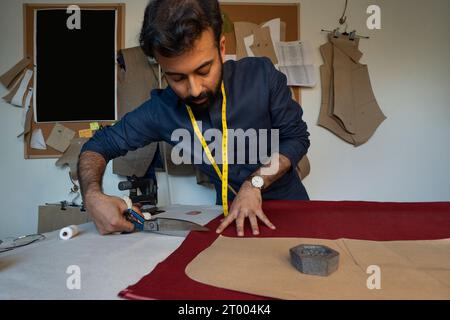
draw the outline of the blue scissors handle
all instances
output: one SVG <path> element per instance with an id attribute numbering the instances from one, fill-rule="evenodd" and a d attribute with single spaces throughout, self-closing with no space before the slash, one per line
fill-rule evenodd
<path id="1" fill-rule="evenodd" d="M 128 220 L 133 223 L 135 227 L 135 231 L 143 231 L 144 228 L 144 224 L 145 220 L 142 216 L 132 209 L 128 209 L 128 217 L 131 217 L 135 219 L 131 219 L 129 218 Z"/>

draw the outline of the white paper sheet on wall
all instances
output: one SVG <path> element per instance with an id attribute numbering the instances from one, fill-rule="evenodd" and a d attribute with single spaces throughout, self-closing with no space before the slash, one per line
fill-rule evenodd
<path id="1" fill-rule="evenodd" d="M 307 42 L 301 41 L 295 41 L 291 42 L 278 42 L 275 47 L 279 64 L 278 64 L 280 71 L 286 75 L 289 86 L 293 86 L 314 87 L 317 82 L 317 78 L 315 72 L 311 45 Z"/>
<path id="2" fill-rule="evenodd" d="M 19 88 L 16 93 L 12 99 L 11 104 L 16 105 L 14 106 L 22 107 L 23 105 L 23 99 L 25 94 L 27 94 L 27 89 L 30 81 L 33 75 L 33 71 L 31 70 L 27 70 L 20 84 Z"/>
<path id="3" fill-rule="evenodd" d="M 41 150 L 46 150 L 47 148 L 43 134 L 42 130 L 40 129 L 35 129 L 32 133 L 30 144 L 30 147 L 34 149 Z"/>

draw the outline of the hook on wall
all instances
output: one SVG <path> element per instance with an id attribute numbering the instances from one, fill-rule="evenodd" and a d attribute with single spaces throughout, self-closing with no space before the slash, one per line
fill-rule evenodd
<path id="1" fill-rule="evenodd" d="M 347 19 L 346 13 L 348 5 L 348 0 L 345 0 L 345 7 L 342 15 L 340 19 L 339 20 L 339 24 L 342 25 L 346 23 Z"/>
<path id="2" fill-rule="evenodd" d="M 341 34 L 344 35 L 348 35 L 350 40 L 355 40 L 356 38 L 360 38 L 369 39 L 369 37 L 365 36 L 358 35 L 356 34 L 356 30 L 354 30 L 349 33 L 348 32 L 348 27 L 347 18 L 346 14 L 348 6 L 348 0 L 346 0 L 345 3 L 345 7 L 342 15 L 340 19 L 339 20 L 340 27 L 338 27 L 332 31 L 331 30 L 321 29 L 322 32 L 332 33 L 335 38 L 339 38 Z M 344 31 L 342 34 L 341 30 L 343 25 L 345 25 Z"/>

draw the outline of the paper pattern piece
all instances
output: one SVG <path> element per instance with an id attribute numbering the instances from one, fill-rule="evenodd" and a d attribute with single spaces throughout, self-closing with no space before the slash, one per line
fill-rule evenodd
<path id="1" fill-rule="evenodd" d="M 317 82 L 314 66 L 312 48 L 309 42 L 299 41 L 294 41 L 292 42 L 278 42 L 276 45 L 276 49 L 278 60 L 278 66 L 281 72 L 282 72 L 286 75 L 289 86 L 295 86 L 314 87 Z"/>
<path id="2" fill-rule="evenodd" d="M 76 133 L 72 130 L 59 124 L 56 124 L 52 130 L 50 135 L 47 140 L 47 145 L 51 147 L 60 152 L 65 152 L 69 146 L 71 141 L 74 137 Z"/>
<path id="3" fill-rule="evenodd" d="M 76 138 L 71 141 L 70 145 L 64 154 L 59 158 L 55 164 L 58 167 L 62 167 L 68 165 L 70 169 L 70 174 L 73 180 L 78 180 L 77 171 L 78 159 L 83 145 L 89 140 L 85 138 Z"/>
<path id="4" fill-rule="evenodd" d="M 247 45 L 251 45 L 253 43 L 250 43 L 251 39 L 245 40 L 245 38 L 251 37 L 254 33 L 255 28 L 256 29 L 260 27 L 255 24 L 247 22 L 234 22 L 234 28 L 236 40 L 236 59 L 239 60 L 243 58 L 249 56 L 246 47 L 246 42 L 247 40 Z"/>
<path id="5" fill-rule="evenodd" d="M 278 57 L 275 48 L 275 44 L 281 41 L 284 41 L 286 37 L 286 23 L 282 22 L 280 18 L 276 18 L 258 25 L 248 22 L 234 22 L 234 28 L 236 40 L 236 61 L 245 57 L 268 57 L 278 70 Z"/>
<path id="6" fill-rule="evenodd" d="M 259 25 L 248 22 L 234 22 L 234 28 L 236 40 L 236 59 L 239 60 L 246 57 L 262 57 L 262 56 L 270 58 L 275 66 L 278 62 L 271 34 L 277 32 L 278 28 L 273 26 L 277 22 L 271 21 Z M 281 38 L 281 31 L 277 38 Z"/>
<path id="7" fill-rule="evenodd" d="M 358 48 L 360 39 L 350 40 L 348 36 L 341 35 L 338 39 L 330 34 L 329 42 L 319 47 L 325 64 L 320 67 L 322 90 L 322 104 L 318 124 L 334 133 L 342 139 L 356 146 L 362 145 L 368 141 L 382 122 L 386 119 L 377 102 L 372 89 L 367 65 L 359 64 L 362 54 Z"/>
<path id="8" fill-rule="evenodd" d="M 271 60 L 274 65 L 278 65 L 278 60 L 275 51 L 271 37 L 270 29 L 267 27 L 263 27 L 255 29 L 254 34 L 254 39 L 253 43 L 250 48 L 254 55 L 258 57 L 267 57 Z"/>
<path id="9" fill-rule="evenodd" d="M 231 238 L 221 236 L 207 249 L 198 255 L 186 268 L 186 273 L 191 279 L 209 285 L 252 294 L 282 299 L 446 299 L 450 298 L 450 239 L 426 241 L 390 241 L 382 242 L 344 239 L 330 240 L 295 238 Z M 315 244 L 326 245 L 340 253 L 339 269 L 328 277 L 324 277 L 302 274 L 290 264 L 289 249 L 300 244 Z M 368 279 L 367 268 L 375 264 L 381 268 L 381 290 L 370 290 L 367 286 Z"/>
<path id="10" fill-rule="evenodd" d="M 25 73 L 24 71 L 23 73 L 19 74 L 15 81 L 12 85 L 11 87 L 11 91 L 2 98 L 8 103 L 11 104 L 12 101 L 14 97 L 18 91 L 20 87 L 23 77 L 24 79 Z"/>
<path id="11" fill-rule="evenodd" d="M 274 49 L 276 47 L 275 46 L 278 42 L 282 41 L 282 23 L 280 18 L 275 18 L 261 25 L 262 28 L 267 27 L 268 27 L 270 31 L 270 35 Z"/>
<path id="12" fill-rule="evenodd" d="M 28 66 L 31 62 L 30 58 L 25 58 L 20 61 L 14 66 L 4 74 L 0 77 L 0 83 L 2 83 L 6 88 L 10 89 L 13 84 L 14 84 L 18 77 Z"/>
<path id="13" fill-rule="evenodd" d="M 30 147 L 33 149 L 42 150 L 46 150 L 47 148 L 43 134 L 42 129 L 38 128 L 33 130 L 30 143 Z"/>

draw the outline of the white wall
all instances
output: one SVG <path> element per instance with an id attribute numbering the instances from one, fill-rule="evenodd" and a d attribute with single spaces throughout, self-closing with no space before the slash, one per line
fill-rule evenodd
<path id="1" fill-rule="evenodd" d="M 450 63 L 446 60 L 450 53 L 450 45 L 447 39 L 450 31 L 450 2 L 446 0 L 350 0 L 348 15 L 350 29 L 356 28 L 359 33 L 370 36 L 371 40 L 361 40 L 361 49 L 364 54 L 362 62 L 368 64 L 375 94 L 383 111 L 388 118 L 366 145 L 356 148 L 342 141 L 326 130 L 316 125 L 319 112 L 321 93 L 320 87 L 304 90 L 302 95 L 305 118 L 310 128 L 312 145 L 309 154 L 312 165 L 311 175 L 304 182 L 312 199 L 342 200 L 405 201 L 450 201 L 450 150 L 448 141 L 450 137 L 450 94 L 448 89 L 450 81 Z M 37 225 L 37 206 L 49 202 L 58 202 L 69 198 L 68 168 L 64 170 L 54 167 L 55 160 L 23 160 L 23 143 L 16 137 L 20 130 L 19 126 L 21 111 L 0 100 L 0 150 L 3 150 L 0 169 L 0 238 L 36 232 Z M 35 1 L 0 0 L 0 75 L 22 58 L 22 3 Z M 323 28 L 328 29 L 336 27 L 345 1 L 329 0 L 302 0 L 301 5 L 301 38 L 310 41 L 316 49 L 326 40 L 326 35 L 319 31 Z M 216 200 L 214 191 L 195 185 L 195 178 L 176 178 L 170 177 L 172 203 L 201 204 L 212 204 Z M 136 45 L 146 0 L 127 0 L 126 43 L 127 47 Z M 382 31 L 368 31 L 365 24 L 367 18 L 366 9 L 369 4 L 379 4 L 382 10 Z M 112 173 L 109 165 L 104 180 L 105 192 L 117 194 L 117 182 L 121 180 Z M 159 179 L 161 205 L 168 203 L 166 174 L 160 174 Z M 316 54 L 317 67 L 323 62 L 317 49 Z M 252 2 L 297 2 L 293 1 L 268 1 L 258 0 Z M 1 86 L 0 95 L 6 95 L 6 90 Z M 47 3 L 70 2 L 46 0 Z"/>
<path id="2" fill-rule="evenodd" d="M 362 62 L 368 64 L 374 91 L 382 110 L 388 118 L 379 128 L 371 140 L 363 146 L 356 148 L 343 142 L 324 129 L 315 125 L 318 117 L 321 89 L 304 90 L 303 101 L 307 121 L 310 125 L 312 145 L 310 153 L 312 165 L 312 175 L 304 182 L 313 198 L 335 200 L 341 199 L 387 201 L 429 201 L 450 200 L 450 95 L 449 91 L 450 75 L 450 64 L 448 60 L 450 49 L 449 35 L 450 27 L 450 2 L 445 0 L 422 1 L 418 0 L 386 0 L 382 1 L 350 0 L 349 25 L 361 34 L 370 36 L 371 40 L 361 40 L 360 47 L 364 54 Z M 315 47 L 320 46 L 324 41 L 319 29 L 335 27 L 345 1 L 316 0 L 303 2 L 302 21 L 302 38 L 312 40 Z M 369 31 L 366 26 L 366 9 L 371 3 L 380 5 L 382 12 L 382 31 Z M 321 65 L 321 58 L 317 51 L 317 63 Z"/>

